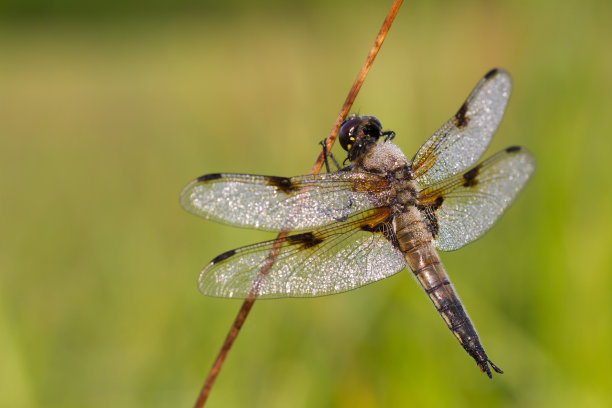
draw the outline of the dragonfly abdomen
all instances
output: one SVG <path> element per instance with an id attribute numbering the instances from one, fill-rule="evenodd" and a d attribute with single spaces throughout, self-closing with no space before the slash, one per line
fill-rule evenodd
<path id="1" fill-rule="evenodd" d="M 408 265 L 448 327 L 468 354 L 475 360 L 481 370 L 491 377 L 491 373 L 488 364 L 498 373 L 503 372 L 489 360 L 481 344 L 475 329 L 453 287 L 434 247 L 430 240 L 423 236 L 422 220 L 414 212 L 396 218 L 396 232 L 399 244 Z"/>

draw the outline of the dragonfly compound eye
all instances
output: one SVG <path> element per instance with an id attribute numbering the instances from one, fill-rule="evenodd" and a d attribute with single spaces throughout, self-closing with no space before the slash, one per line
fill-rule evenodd
<path id="1" fill-rule="evenodd" d="M 356 117 L 351 119 L 344 121 L 340 129 L 338 139 L 339 137 L 339 142 L 342 148 L 348 152 L 354 144 L 356 139 L 356 131 L 362 121 L 361 117 Z"/>

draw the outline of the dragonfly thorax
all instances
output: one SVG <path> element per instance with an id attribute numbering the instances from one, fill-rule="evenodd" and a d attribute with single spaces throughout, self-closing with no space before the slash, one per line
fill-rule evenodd
<path id="1" fill-rule="evenodd" d="M 393 173 L 393 177 L 400 179 L 410 178 L 410 170 L 409 163 L 404 154 L 398 146 L 391 142 L 387 141 L 383 141 L 369 146 L 361 157 L 356 158 L 354 165 L 362 168 L 365 172 L 388 174 Z"/>

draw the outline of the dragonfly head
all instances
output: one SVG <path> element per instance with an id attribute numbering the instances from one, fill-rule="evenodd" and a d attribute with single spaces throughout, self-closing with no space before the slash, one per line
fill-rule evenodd
<path id="1" fill-rule="evenodd" d="M 349 160 L 352 160 L 359 155 L 363 148 L 377 141 L 380 137 L 384 135 L 382 131 L 382 126 L 379 120 L 373 116 L 358 116 L 352 113 L 342 124 L 338 136 L 341 147 L 349 153 Z"/>

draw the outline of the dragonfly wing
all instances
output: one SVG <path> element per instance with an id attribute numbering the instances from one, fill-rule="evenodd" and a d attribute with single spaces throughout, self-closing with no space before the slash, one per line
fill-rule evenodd
<path id="1" fill-rule="evenodd" d="M 412 165 L 416 181 L 423 186 L 434 184 L 462 171 L 475 163 L 483 154 L 502 119 L 511 91 L 511 78 L 505 70 L 495 68 L 485 75 L 479 82 L 455 115 L 448 120 L 439 130 L 424 143 L 412 159 Z"/>
<path id="2" fill-rule="evenodd" d="M 204 294 L 217 297 L 245 298 L 256 285 L 258 297 L 268 298 L 287 297 L 310 297 L 327 295 L 347 291 L 387 277 L 396 273 L 405 267 L 404 257 L 393 241 L 393 229 L 388 209 L 383 207 L 356 214 L 343 221 L 315 230 L 243 247 L 219 255 L 204 268 L 199 277 L 199 289 Z M 267 270 L 265 276 L 261 275 L 262 270 Z M 270 253 L 276 254 L 272 261 Z"/>
<path id="3" fill-rule="evenodd" d="M 189 212 L 207 219 L 235 226 L 272 231 L 287 229 L 298 231 L 312 229 L 336 221 L 345 219 L 351 215 L 386 203 L 388 199 L 388 182 L 380 176 L 374 174 L 345 172 L 341 172 L 301 176 L 289 178 L 282 177 L 223 173 L 205 175 L 193 181 L 184 188 L 180 196 L 181 205 Z"/>
<path id="4" fill-rule="evenodd" d="M 480 237 L 495 223 L 525 185 L 535 169 L 535 157 L 527 150 L 520 147 L 509 147 L 463 173 L 428 187 L 420 192 L 419 204 L 424 211 L 432 227 L 435 246 L 444 251 L 455 250 Z"/>

